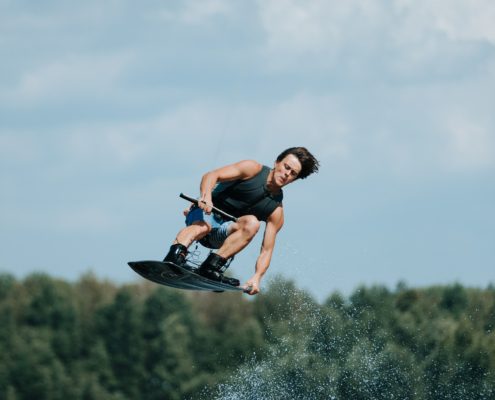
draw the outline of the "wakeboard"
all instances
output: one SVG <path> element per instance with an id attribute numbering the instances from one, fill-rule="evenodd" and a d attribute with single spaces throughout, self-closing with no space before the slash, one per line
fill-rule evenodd
<path id="1" fill-rule="evenodd" d="M 209 279 L 196 273 L 197 268 L 189 265 L 183 267 L 170 262 L 163 261 L 133 261 L 127 263 L 131 268 L 140 275 L 145 278 L 156 283 L 175 288 L 189 290 L 210 291 L 214 292 L 235 291 L 244 292 L 245 288 L 238 286 L 234 286 Z"/>

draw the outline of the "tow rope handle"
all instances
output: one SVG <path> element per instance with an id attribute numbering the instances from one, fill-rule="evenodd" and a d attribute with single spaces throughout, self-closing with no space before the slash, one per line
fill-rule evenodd
<path id="1" fill-rule="evenodd" d="M 237 222 L 237 218 L 229 214 L 214 206 L 212 206 L 212 211 L 221 216 L 225 219 L 230 221 Z M 198 200 L 182 193 L 178 196 L 196 205 L 198 205 Z"/>

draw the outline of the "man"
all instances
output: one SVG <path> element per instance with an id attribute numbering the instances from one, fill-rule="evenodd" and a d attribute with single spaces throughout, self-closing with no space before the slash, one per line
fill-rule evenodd
<path id="1" fill-rule="evenodd" d="M 303 179 L 313 173 L 318 171 L 319 163 L 313 155 L 304 147 L 292 147 L 281 153 L 277 158 L 272 169 L 253 160 L 245 160 L 214 170 L 203 175 L 200 187 L 201 194 L 197 205 L 190 208 L 186 216 L 186 227 L 179 232 L 164 261 L 168 261 L 184 266 L 188 247 L 196 240 L 207 247 L 219 250 L 210 253 L 196 272 L 208 278 L 239 287 L 239 280 L 223 276 L 228 260 L 247 246 L 259 230 L 261 220 L 266 223 L 260 254 L 256 262 L 255 273 L 245 284 L 249 294 L 253 295 L 259 292 L 261 279 L 269 267 L 277 234 L 284 224 L 284 218 L 282 202 L 283 194 L 282 188 L 298 179 Z M 212 212 L 212 205 L 238 218 L 237 222 L 223 220 L 222 217 Z"/>

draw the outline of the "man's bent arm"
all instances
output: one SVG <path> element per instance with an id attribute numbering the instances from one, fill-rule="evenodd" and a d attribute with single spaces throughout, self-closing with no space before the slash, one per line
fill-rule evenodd
<path id="1" fill-rule="evenodd" d="M 247 287 L 251 287 L 251 289 L 248 293 L 252 295 L 257 294 L 260 290 L 260 281 L 270 265 L 277 234 L 283 226 L 284 219 L 282 207 L 278 207 L 270 216 L 267 221 L 260 253 L 256 263 L 255 273 L 247 282 L 245 286 Z"/>
<path id="2" fill-rule="evenodd" d="M 248 179 L 254 176 L 261 171 L 262 165 L 255 161 L 251 160 L 244 160 L 239 162 L 216 169 L 203 175 L 200 186 L 200 192 L 201 194 L 199 207 L 207 212 L 211 212 L 212 200 L 212 191 L 217 182 L 221 182 L 242 179 Z"/>

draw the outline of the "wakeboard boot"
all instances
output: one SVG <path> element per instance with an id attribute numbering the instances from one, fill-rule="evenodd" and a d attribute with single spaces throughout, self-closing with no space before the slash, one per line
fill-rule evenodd
<path id="1" fill-rule="evenodd" d="M 201 265 L 197 271 L 198 274 L 212 280 L 228 284 L 234 286 L 240 286 L 240 281 L 234 278 L 225 277 L 223 274 L 226 268 L 225 266 L 228 260 L 222 257 L 217 254 L 212 252 L 208 256 L 205 260 Z"/>
<path id="2" fill-rule="evenodd" d="M 186 265 L 187 247 L 179 243 L 175 244 L 173 244 L 170 248 L 170 249 L 163 261 L 166 262 L 170 262 L 181 267 Z"/>

